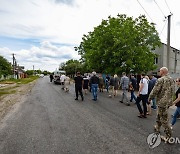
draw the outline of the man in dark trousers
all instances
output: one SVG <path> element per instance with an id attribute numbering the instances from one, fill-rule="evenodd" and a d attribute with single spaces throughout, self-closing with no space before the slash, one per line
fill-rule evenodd
<path id="1" fill-rule="evenodd" d="M 154 77 L 152 73 L 149 75 L 150 80 L 148 86 L 148 94 L 150 94 L 150 93 L 154 87 L 156 83 L 157 80 L 158 79 Z M 157 107 L 156 106 L 156 100 L 154 97 L 152 100 L 153 105 L 151 106 L 155 111 Z"/>
<path id="2" fill-rule="evenodd" d="M 133 98 L 136 102 L 137 98 L 134 93 L 137 87 L 137 79 L 133 76 L 135 75 L 131 75 L 130 84 L 130 85 L 129 89 L 131 93 L 131 97 L 130 102 L 134 101 L 133 100 Z"/>
<path id="3" fill-rule="evenodd" d="M 96 72 L 93 71 L 92 74 L 92 76 L 90 80 L 91 85 L 92 89 L 93 99 L 95 101 L 97 101 L 97 91 L 99 83 L 99 79 L 96 75 Z"/>
<path id="4" fill-rule="evenodd" d="M 75 88 L 76 96 L 75 100 L 78 100 L 78 91 L 80 94 L 83 102 L 84 99 L 82 91 L 83 83 L 83 79 L 80 73 L 81 72 L 77 72 L 77 76 L 74 78 L 75 82 Z"/>
<path id="5" fill-rule="evenodd" d="M 51 83 L 54 77 L 53 76 L 53 75 L 54 74 L 50 74 L 49 78 L 50 76 L 50 81 Z"/>

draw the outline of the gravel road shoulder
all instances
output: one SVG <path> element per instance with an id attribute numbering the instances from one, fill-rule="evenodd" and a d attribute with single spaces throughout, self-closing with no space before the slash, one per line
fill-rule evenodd
<path id="1" fill-rule="evenodd" d="M 0 87 L 0 90 L 5 88 L 9 88 L 11 91 L 13 88 L 14 92 L 15 93 L 9 94 L 5 94 L 7 95 L 0 96 L 0 120 L 2 120 L 7 114 L 8 113 L 13 109 L 14 109 L 22 102 L 26 99 L 26 97 L 33 87 L 35 85 L 36 81 L 33 81 L 33 82 L 26 84 L 13 84 L 5 85 Z"/>

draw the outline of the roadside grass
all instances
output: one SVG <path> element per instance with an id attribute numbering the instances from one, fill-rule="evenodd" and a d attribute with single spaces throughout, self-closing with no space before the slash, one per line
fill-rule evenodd
<path id="1" fill-rule="evenodd" d="M 16 88 L 18 87 L 16 86 L 12 87 L 11 87 L 0 89 L 0 97 L 3 95 L 9 94 L 13 94 L 16 93 L 15 87 Z"/>
<path id="2" fill-rule="evenodd" d="M 28 78 L 18 79 L 11 79 L 0 81 L 0 84 L 15 84 L 13 83 L 22 84 L 27 84 L 39 78 L 38 76 L 29 76 Z"/>
<path id="3" fill-rule="evenodd" d="M 0 81 L 0 84 L 8 84 L 13 85 L 12 86 L 4 87 L 0 88 L 0 97 L 5 95 L 12 94 L 16 93 L 16 88 L 17 88 L 24 84 L 27 84 L 39 78 L 38 76 L 29 76 L 28 78 L 18 79 L 11 79 Z M 11 84 L 16 84 L 14 85 Z"/>

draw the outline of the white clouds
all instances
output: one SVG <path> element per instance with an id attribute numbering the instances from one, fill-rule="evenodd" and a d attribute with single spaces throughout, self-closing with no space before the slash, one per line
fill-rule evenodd
<path id="1" fill-rule="evenodd" d="M 60 48 L 57 44 L 71 44 L 72 46 L 76 46 L 80 43 L 82 36 L 90 31 L 92 31 L 95 26 L 99 25 L 102 19 L 107 19 L 108 15 L 115 16 L 118 14 L 126 14 L 135 18 L 142 14 L 146 14 L 136 0 L 18 0 L 14 1 L 10 0 L 0 0 L 0 37 L 4 36 L 12 38 L 27 39 L 35 39 L 42 43 L 38 45 L 31 44 L 31 48 L 24 50 L 23 49 L 17 51 L 11 51 L 9 46 L 4 46 L 5 48 L 0 48 L 0 54 L 2 54 L 2 50 L 6 51 L 11 57 L 12 52 L 16 52 L 18 59 L 22 60 L 24 65 L 27 63 L 22 59 L 26 58 L 29 63 L 27 64 L 32 66 L 29 61 L 34 62 L 44 66 L 46 62 L 55 64 L 58 60 L 56 59 L 65 60 L 72 57 L 75 58 L 80 58 L 71 46 L 63 45 Z M 178 36 L 180 35 L 179 22 L 179 16 L 180 12 L 178 8 L 180 4 L 179 0 L 166 0 L 173 14 L 172 23 L 171 44 L 173 47 L 180 48 L 178 41 Z M 156 28 L 160 34 L 164 25 L 164 16 L 153 0 L 139 0 L 150 16 L 156 24 Z M 170 12 L 164 0 L 160 1 L 155 0 L 161 8 L 166 17 Z M 167 25 L 166 25 L 161 35 L 161 40 L 166 43 L 167 30 Z M 151 19 L 146 15 L 150 23 Z M 0 46 L 2 46 L 0 41 Z M 13 50 L 12 45 L 11 48 Z"/>
<path id="2" fill-rule="evenodd" d="M 88 31 L 92 31 L 95 26 L 99 25 L 102 19 L 107 19 L 108 15 L 115 16 L 119 13 L 127 15 L 137 17 L 141 14 L 145 14 L 144 10 L 140 6 L 137 1 L 131 0 L 121 0 L 123 1 L 115 0 L 51 0 L 29 0 L 25 1 L 19 0 L 14 1 L 6 0 L 2 0 L 1 3 L 0 8 L 4 13 L 0 14 L 1 21 L 0 26 L 0 34 L 8 36 L 15 36 L 20 38 L 39 37 L 43 41 L 42 37 L 51 42 L 57 42 L 73 44 L 79 44 L 80 41 L 83 34 L 87 34 Z M 150 16 L 156 24 L 158 31 L 161 31 L 164 17 L 159 9 L 155 3 L 151 0 L 144 1 L 140 1 Z M 179 14 L 177 7 L 178 0 L 167 0 L 168 4 L 175 16 L 176 19 Z M 166 5 L 165 1 L 156 1 L 162 10 L 165 15 L 169 15 L 169 10 Z"/>
<path id="3" fill-rule="evenodd" d="M 61 62 L 64 62 L 70 59 L 78 59 L 81 57 L 74 51 L 73 47 L 61 46 L 63 47 L 58 47 L 54 45 L 47 41 L 43 41 L 45 42 L 42 42 L 40 47 L 34 46 L 31 49 L 27 50 L 21 49 L 23 50 L 15 51 L 11 51 L 10 49 L 6 48 L 0 48 L 0 55 L 4 56 L 6 58 L 10 61 L 12 61 L 12 53 L 15 53 L 16 61 L 17 59 L 18 64 L 26 66 L 25 67 L 25 69 L 32 69 L 32 65 L 36 65 L 34 66 L 42 69 L 45 70 L 47 69 L 52 71 L 56 69 L 54 68 L 57 68 Z"/>

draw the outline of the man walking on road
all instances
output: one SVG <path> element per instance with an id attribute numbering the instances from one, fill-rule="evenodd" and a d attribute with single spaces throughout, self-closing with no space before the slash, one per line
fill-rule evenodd
<path id="1" fill-rule="evenodd" d="M 165 138 L 168 139 L 170 138 L 172 134 L 171 129 L 168 123 L 169 119 L 168 118 L 168 109 L 170 105 L 171 107 L 173 100 L 173 95 L 175 91 L 175 85 L 174 80 L 170 77 L 168 73 L 168 69 L 166 67 L 162 67 L 160 70 L 160 74 L 161 78 L 158 79 L 154 87 L 149 96 L 148 101 L 152 101 L 151 100 L 156 97 L 156 100 L 158 108 L 157 113 L 156 124 L 154 127 L 154 128 L 156 132 L 160 132 L 161 125 L 165 128 L 164 133 L 165 131 L 166 136 L 161 139 Z"/>
<path id="2" fill-rule="evenodd" d="M 80 72 L 77 72 L 77 76 L 74 78 L 75 82 L 75 88 L 76 96 L 75 100 L 78 100 L 78 91 L 80 94 L 83 102 L 84 99 L 82 91 L 83 83 L 83 78 L 81 76 Z"/>
<path id="3" fill-rule="evenodd" d="M 131 75 L 130 83 L 130 87 L 129 91 L 131 92 L 131 97 L 130 102 L 134 101 L 133 100 L 134 98 L 135 102 L 137 98 L 136 97 L 134 93 L 137 87 L 137 79 L 133 76 L 135 75 Z"/>
<path id="4" fill-rule="evenodd" d="M 145 74 L 143 74 L 142 73 L 140 82 L 139 87 L 139 89 L 136 102 L 137 107 L 139 111 L 140 115 L 137 116 L 140 118 L 146 118 L 147 109 L 148 95 L 148 81 L 145 77 Z M 140 104 L 141 100 L 143 105 L 143 111 Z"/>
<path id="5" fill-rule="evenodd" d="M 92 76 L 90 80 L 91 85 L 92 89 L 93 99 L 95 101 L 97 101 L 97 91 L 99 83 L 99 79 L 96 75 L 96 72 L 92 72 Z"/>
<path id="6" fill-rule="evenodd" d="M 129 104 L 127 96 L 127 91 L 129 87 L 129 78 L 127 77 L 125 72 L 122 73 L 123 77 L 121 79 L 120 84 L 122 88 L 122 92 L 123 90 L 122 95 L 120 102 L 121 102 L 122 104 L 125 97 L 126 101 L 127 106 L 130 106 L 130 102 Z"/>
<path id="7" fill-rule="evenodd" d="M 157 80 L 158 79 L 154 77 L 153 74 L 150 74 L 149 76 L 150 80 L 148 86 L 148 94 L 150 94 L 150 93 L 154 87 Z M 157 108 L 156 105 L 156 101 L 154 97 L 152 100 L 153 105 L 151 107 L 155 110 Z"/>
<path id="8" fill-rule="evenodd" d="M 52 82 L 53 78 L 54 78 L 52 72 L 49 77 L 50 77 L 50 82 Z"/>

